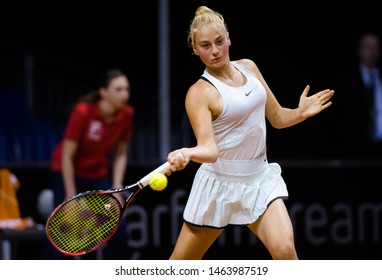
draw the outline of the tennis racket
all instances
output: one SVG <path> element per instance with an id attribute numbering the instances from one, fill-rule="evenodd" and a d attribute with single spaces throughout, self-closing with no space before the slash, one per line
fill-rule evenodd
<path id="1" fill-rule="evenodd" d="M 91 190 L 80 193 L 66 200 L 55 208 L 49 217 L 46 224 L 46 233 L 49 240 L 57 250 L 64 254 L 72 256 L 76 256 L 85 254 L 95 250 L 111 238 L 118 228 L 125 210 L 140 190 L 147 186 L 152 175 L 156 173 L 160 173 L 164 174 L 170 166 L 170 162 L 166 162 L 151 172 L 135 183 L 118 189 L 100 190 Z M 131 191 L 123 205 L 118 200 L 113 194 L 125 191 Z"/>

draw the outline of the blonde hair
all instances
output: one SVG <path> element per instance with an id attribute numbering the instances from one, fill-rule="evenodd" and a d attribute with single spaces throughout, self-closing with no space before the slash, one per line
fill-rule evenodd
<path id="1" fill-rule="evenodd" d="M 210 25 L 215 25 L 219 26 L 228 32 L 228 30 L 227 26 L 223 17 L 220 13 L 209 8 L 205 6 L 201 6 L 196 9 L 195 15 L 190 25 L 188 34 L 188 38 L 187 38 L 189 46 L 192 48 L 193 44 L 194 44 L 195 34 L 197 31 L 201 26 Z"/>

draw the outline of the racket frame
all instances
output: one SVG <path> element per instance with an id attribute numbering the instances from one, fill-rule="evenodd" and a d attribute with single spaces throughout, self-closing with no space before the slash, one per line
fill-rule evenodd
<path id="1" fill-rule="evenodd" d="M 102 246 L 105 243 L 113 236 L 119 227 L 124 213 L 128 205 L 132 202 L 134 198 L 141 190 L 147 186 L 152 175 L 159 173 L 163 174 L 167 171 L 170 166 L 170 162 L 165 162 L 160 166 L 155 169 L 146 175 L 137 182 L 133 184 L 127 185 L 120 188 L 115 188 L 104 190 L 90 190 L 83 192 L 79 193 L 68 199 L 64 201 L 55 208 L 50 215 L 46 223 L 45 229 L 47 238 L 54 247 L 60 252 L 66 255 L 73 256 L 77 256 L 85 254 L 95 250 Z M 55 216 L 64 206 L 72 201 L 88 195 L 109 195 L 118 202 L 119 210 L 119 215 L 118 220 L 113 229 L 108 235 L 98 243 L 89 249 L 80 251 L 72 252 L 66 251 L 59 247 L 54 241 L 51 235 L 50 230 L 50 225 Z M 112 194 L 128 191 L 128 190 L 132 191 L 126 199 L 123 205 L 121 205 L 121 202 Z"/>

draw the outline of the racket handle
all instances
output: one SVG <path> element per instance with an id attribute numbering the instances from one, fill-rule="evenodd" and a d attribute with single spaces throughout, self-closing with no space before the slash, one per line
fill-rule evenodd
<path id="1" fill-rule="evenodd" d="M 168 161 L 162 164 L 162 165 L 158 167 L 147 175 L 140 180 L 139 182 L 143 187 L 147 186 L 152 175 L 156 173 L 160 173 L 164 174 L 169 167 L 170 167 L 170 163 Z"/>
<path id="2" fill-rule="evenodd" d="M 149 181 L 152 175 L 156 173 L 160 173 L 164 174 L 170 166 L 170 164 L 168 161 L 162 164 L 162 165 L 158 167 L 140 180 L 139 182 L 142 187 L 146 187 L 149 183 Z M 184 156 L 180 151 L 177 155 L 177 157 L 184 159 Z"/>

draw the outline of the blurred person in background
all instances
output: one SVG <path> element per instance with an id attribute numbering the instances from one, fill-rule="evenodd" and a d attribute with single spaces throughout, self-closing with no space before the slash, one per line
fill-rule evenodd
<path id="1" fill-rule="evenodd" d="M 377 33 L 369 32 L 364 32 L 359 37 L 356 46 L 354 60 L 350 66 L 338 72 L 336 83 L 334 87 L 336 91 L 336 105 L 335 116 L 333 120 L 336 123 L 334 131 L 336 146 L 334 150 L 340 158 L 351 159 L 382 159 L 382 91 L 381 68 L 381 38 Z"/>
<path id="2" fill-rule="evenodd" d="M 66 126 L 63 138 L 57 145 L 53 151 L 51 168 L 52 172 L 52 183 L 54 195 L 54 207 L 58 206 L 62 202 L 78 193 L 92 189 L 109 189 L 110 187 L 119 188 L 123 185 L 128 159 L 128 150 L 130 141 L 132 137 L 135 109 L 128 103 L 130 95 L 130 85 L 128 77 L 118 69 L 109 69 L 104 74 L 97 89 L 81 97 L 71 113 L 69 120 Z M 126 244 L 124 226 L 121 226 L 117 232 L 108 243 L 106 259 L 125 259 L 124 251 L 120 244 Z M 43 259 L 51 259 L 62 258 L 62 254 L 55 250 L 52 245 L 46 244 L 43 253 Z M 122 194 L 117 194 L 119 200 L 123 200 Z"/>

